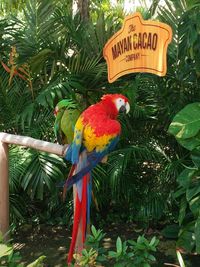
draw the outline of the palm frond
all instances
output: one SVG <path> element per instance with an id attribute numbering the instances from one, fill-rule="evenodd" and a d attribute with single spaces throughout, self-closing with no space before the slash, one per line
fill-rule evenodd
<path id="1" fill-rule="evenodd" d="M 10 221 L 13 223 L 17 223 L 17 222 L 25 220 L 26 214 L 27 216 L 26 210 L 25 208 L 27 203 L 26 202 L 25 197 L 19 193 L 14 193 L 16 194 L 10 194 L 9 198 L 10 208 Z"/>
<path id="2" fill-rule="evenodd" d="M 36 151 L 31 151 L 30 156 L 26 159 L 28 162 L 27 167 L 21 177 L 21 185 L 25 191 L 29 194 L 31 198 L 37 198 L 42 200 L 45 194 L 45 191 L 49 190 L 50 191 L 54 191 L 54 188 L 58 182 L 64 179 L 64 178 L 63 174 L 60 169 L 59 166 L 63 166 L 63 162 L 61 159 L 54 155 L 43 153 Z"/>
<path id="3" fill-rule="evenodd" d="M 9 150 L 9 166 L 10 164 L 9 173 L 9 183 L 10 191 L 11 193 L 15 193 L 18 192 L 21 187 L 20 184 L 20 178 L 21 174 L 25 171 L 26 166 L 25 162 L 26 158 L 29 154 L 26 150 L 26 149 L 20 147 L 14 146 L 12 146 Z"/>

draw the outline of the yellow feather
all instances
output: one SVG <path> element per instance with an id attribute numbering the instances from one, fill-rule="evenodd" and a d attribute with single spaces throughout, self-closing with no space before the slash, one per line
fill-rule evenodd
<path id="1" fill-rule="evenodd" d="M 79 117 L 79 118 L 76 123 L 75 127 L 74 138 L 76 145 L 80 145 L 82 141 L 88 152 L 92 152 L 94 149 L 98 152 L 99 152 L 103 151 L 108 144 L 109 144 L 110 140 L 114 138 L 116 136 L 114 135 L 104 135 L 99 137 L 98 138 L 94 132 L 93 128 L 89 125 L 86 125 L 84 128 L 83 122 L 83 118 Z M 80 138 L 81 132 L 82 134 L 82 140 Z"/>
<path id="2" fill-rule="evenodd" d="M 94 130 L 90 127 L 92 126 L 87 125 L 84 130 L 84 137 L 83 141 L 84 145 L 88 151 L 89 152 L 93 151 L 95 148 L 97 152 L 100 152 L 104 150 L 106 146 L 110 141 L 111 139 L 115 137 L 115 135 L 104 135 L 100 137 L 97 137 L 94 132 Z"/>

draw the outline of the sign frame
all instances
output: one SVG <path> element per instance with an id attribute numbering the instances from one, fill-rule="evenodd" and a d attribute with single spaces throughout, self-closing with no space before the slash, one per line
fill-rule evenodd
<path id="1" fill-rule="evenodd" d="M 107 63 L 108 69 L 108 81 L 111 83 L 117 79 L 122 76 L 130 73 L 141 72 L 146 72 L 158 75 L 159 76 L 165 76 L 167 69 L 166 57 L 168 44 L 172 41 L 172 30 L 170 26 L 164 23 L 158 21 L 144 20 L 139 12 L 133 14 L 126 17 L 123 23 L 122 28 L 111 37 L 105 45 L 103 51 L 103 55 Z M 138 36 L 138 48 L 134 49 L 137 45 L 134 39 L 134 36 Z M 148 49 L 145 50 L 146 54 L 143 53 L 145 49 L 145 44 Z M 133 62 L 122 62 L 129 60 Z M 149 42 L 144 43 L 144 39 Z M 151 62 L 150 56 L 153 60 Z M 123 55 L 126 58 L 122 58 Z M 140 32 L 136 29 L 138 28 Z"/>

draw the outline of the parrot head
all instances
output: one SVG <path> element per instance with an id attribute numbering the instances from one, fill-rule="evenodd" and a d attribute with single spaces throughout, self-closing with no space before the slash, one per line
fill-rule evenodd
<path id="1" fill-rule="evenodd" d="M 62 100 L 59 102 L 57 104 L 54 110 L 54 116 L 56 117 L 59 112 L 60 111 L 65 108 L 76 108 L 75 102 L 74 104 L 72 100 L 64 99 Z"/>
<path id="2" fill-rule="evenodd" d="M 107 95 L 103 95 L 101 99 L 102 104 L 106 107 L 107 111 L 113 116 L 115 117 L 120 113 L 125 113 L 127 114 L 130 110 L 130 106 L 128 100 L 124 95 L 120 94 L 105 94 Z"/>

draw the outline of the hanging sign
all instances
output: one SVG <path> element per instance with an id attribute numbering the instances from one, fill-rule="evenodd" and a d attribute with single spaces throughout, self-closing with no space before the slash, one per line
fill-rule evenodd
<path id="1" fill-rule="evenodd" d="M 143 20 L 140 13 L 137 12 L 132 15 L 126 17 L 123 24 L 122 28 L 108 41 L 104 47 L 103 54 L 107 62 L 108 68 L 108 81 L 111 83 L 123 75 L 135 72 L 146 72 L 155 74 L 159 76 L 164 76 L 166 73 L 166 56 L 168 44 L 171 42 L 172 36 L 172 30 L 170 26 L 166 24 L 159 22 L 155 21 Z"/>

